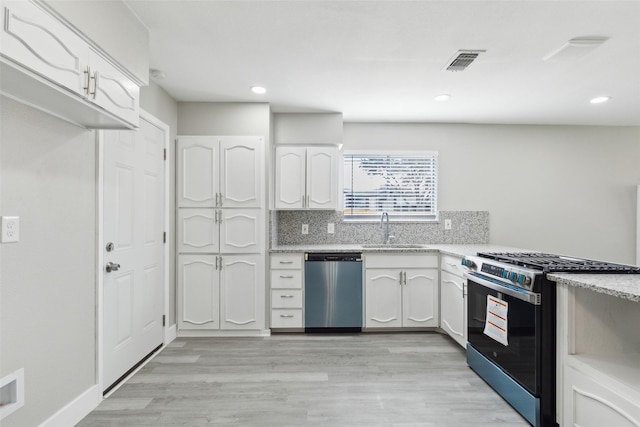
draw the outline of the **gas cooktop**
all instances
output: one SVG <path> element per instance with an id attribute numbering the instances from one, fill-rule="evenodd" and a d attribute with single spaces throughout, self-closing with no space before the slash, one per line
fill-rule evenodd
<path id="1" fill-rule="evenodd" d="M 544 273 L 562 272 L 581 273 L 629 274 L 640 274 L 640 267 L 610 263 L 606 262 L 570 257 L 552 254 L 532 252 L 478 252 L 478 256 L 509 264 L 540 270 Z"/>

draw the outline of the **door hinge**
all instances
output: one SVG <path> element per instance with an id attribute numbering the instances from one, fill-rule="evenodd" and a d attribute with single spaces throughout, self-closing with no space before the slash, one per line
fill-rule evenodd
<path id="1" fill-rule="evenodd" d="M 163 243 L 166 243 L 166 233 L 167 235 L 166 231 L 164 232 L 163 233 Z"/>
<path id="2" fill-rule="evenodd" d="M 164 155 L 164 159 L 166 162 L 167 158 L 167 149 L 165 149 L 167 148 L 163 149 Z"/>
<path id="3" fill-rule="evenodd" d="M 162 318 L 162 325 L 163 327 L 166 326 L 166 315 L 163 315 Z"/>

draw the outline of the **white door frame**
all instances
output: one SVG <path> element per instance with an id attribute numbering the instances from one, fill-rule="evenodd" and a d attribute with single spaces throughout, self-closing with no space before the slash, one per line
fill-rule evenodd
<path id="1" fill-rule="evenodd" d="M 104 277 L 103 273 L 104 259 L 104 240 L 103 213 L 104 205 L 103 201 L 104 193 L 104 141 L 103 130 L 98 130 L 97 135 L 97 166 L 97 186 L 96 190 L 97 198 L 96 204 L 97 208 L 97 220 L 96 281 L 97 285 L 96 296 L 96 379 L 101 395 L 105 386 L 103 382 L 104 360 L 102 352 L 104 344 L 103 305 Z M 164 327 L 164 342 L 161 349 L 170 343 L 176 336 L 175 328 L 170 328 L 169 324 L 170 252 L 171 243 L 170 236 L 170 166 L 171 161 L 169 148 L 170 134 L 170 127 L 166 124 L 144 110 L 140 108 L 140 118 L 163 130 L 165 134 L 164 148 L 167 154 L 166 162 L 164 162 L 165 188 L 164 228 L 166 232 L 166 242 L 164 246 L 164 281 L 163 310 L 166 320 Z M 126 380 L 126 379 L 108 393 L 110 394 L 118 389 Z M 127 379 L 141 368 L 143 364 L 129 375 Z"/>

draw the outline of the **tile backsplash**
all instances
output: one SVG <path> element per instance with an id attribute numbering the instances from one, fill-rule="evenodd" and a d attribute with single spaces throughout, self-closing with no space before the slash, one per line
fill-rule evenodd
<path id="1" fill-rule="evenodd" d="M 281 245 L 350 244 L 374 244 L 383 243 L 384 237 L 384 230 L 379 222 L 344 222 L 342 212 L 326 211 L 273 211 L 272 215 L 271 234 L 272 246 Z M 394 237 L 391 243 L 404 244 L 484 244 L 489 243 L 489 211 L 440 211 L 439 216 L 440 220 L 432 222 L 390 222 L 390 235 Z M 335 234 L 327 234 L 327 227 L 329 223 L 335 224 Z M 444 229 L 444 219 L 450 219 L 453 227 L 449 230 Z M 309 233 L 305 235 L 301 233 L 302 224 L 308 224 Z"/>

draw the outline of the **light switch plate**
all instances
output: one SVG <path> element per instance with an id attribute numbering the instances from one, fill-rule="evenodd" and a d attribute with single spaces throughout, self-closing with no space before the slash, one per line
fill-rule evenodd
<path id="1" fill-rule="evenodd" d="M 308 234 L 309 230 L 309 225 L 307 224 L 302 224 L 301 234 L 302 233 L 304 235 Z"/>
<path id="2" fill-rule="evenodd" d="M 335 223 L 328 223 L 327 232 L 329 234 L 334 234 L 335 232 Z"/>
<path id="3" fill-rule="evenodd" d="M 444 222 L 444 229 L 447 230 L 451 230 L 452 226 L 451 219 L 445 219 Z"/>
<path id="4" fill-rule="evenodd" d="M 19 216 L 1 216 L 1 243 L 19 242 Z"/>

